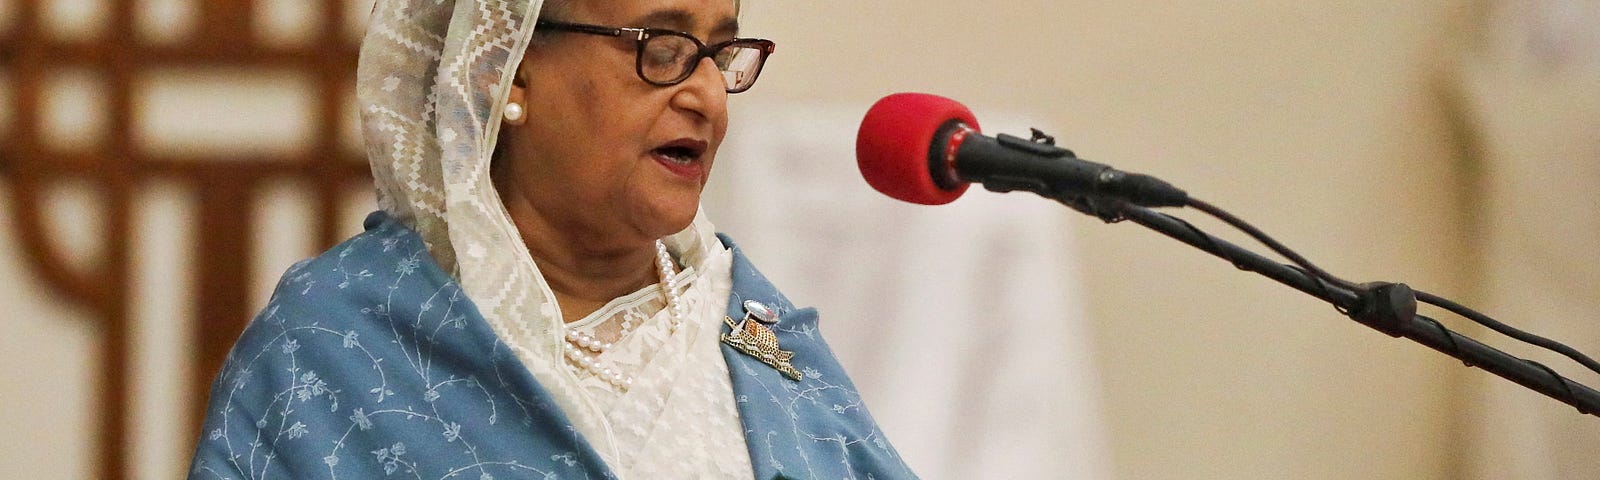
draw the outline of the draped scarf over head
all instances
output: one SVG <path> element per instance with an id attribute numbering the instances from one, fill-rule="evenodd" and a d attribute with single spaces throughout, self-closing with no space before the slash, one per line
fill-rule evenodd
<path id="1" fill-rule="evenodd" d="M 456 277 L 492 328 L 554 397 L 576 426 L 604 456 L 609 440 L 593 433 L 606 431 L 601 412 L 583 402 L 574 377 L 563 369 L 562 320 L 552 292 L 540 273 L 490 180 L 490 162 L 512 80 L 533 33 L 543 0 L 378 0 L 361 51 L 357 83 L 366 148 L 375 179 L 380 208 L 420 234 L 436 263 Z M 687 264 L 720 246 L 702 213 L 688 228 L 666 239 L 667 248 Z"/>

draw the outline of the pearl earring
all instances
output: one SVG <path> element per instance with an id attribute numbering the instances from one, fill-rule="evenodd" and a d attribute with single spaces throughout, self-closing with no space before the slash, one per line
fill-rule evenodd
<path id="1" fill-rule="evenodd" d="M 524 117 L 524 109 L 519 103 L 508 103 L 504 109 L 504 118 L 508 121 L 514 123 L 518 122 Z"/>

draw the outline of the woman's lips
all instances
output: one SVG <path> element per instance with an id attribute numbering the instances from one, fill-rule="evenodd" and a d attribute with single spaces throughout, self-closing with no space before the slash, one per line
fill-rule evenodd
<path id="1" fill-rule="evenodd" d="M 671 172 L 681 177 L 697 181 L 703 181 L 706 173 L 703 158 L 708 148 L 708 141 L 685 138 L 665 143 L 650 151 L 651 157 Z"/>

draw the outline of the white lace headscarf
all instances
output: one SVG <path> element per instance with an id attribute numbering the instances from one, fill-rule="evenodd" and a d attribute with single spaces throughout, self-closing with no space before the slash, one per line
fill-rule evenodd
<path id="1" fill-rule="evenodd" d="M 490 180 L 490 164 L 511 82 L 532 35 L 543 0 L 378 0 L 361 49 L 357 86 L 367 152 L 374 174 L 380 208 L 420 234 L 434 259 L 457 279 L 493 329 L 551 394 L 581 432 L 604 431 L 603 420 L 583 405 L 575 379 L 562 368 L 562 320 L 552 295 Z M 688 228 L 664 240 L 682 263 L 692 264 L 718 243 L 702 212 Z M 590 438 L 591 443 L 605 444 L 605 438 Z"/>

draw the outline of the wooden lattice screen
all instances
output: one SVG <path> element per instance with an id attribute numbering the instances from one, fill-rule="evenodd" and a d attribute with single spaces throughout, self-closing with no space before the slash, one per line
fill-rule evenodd
<path id="1" fill-rule="evenodd" d="M 186 240 L 197 253 L 196 269 L 186 281 L 194 290 L 196 319 L 191 338 L 172 340 L 193 346 L 192 405 L 203 405 L 210 382 L 243 325 L 248 321 L 255 230 L 253 210 L 264 184 L 289 179 L 309 186 L 316 210 L 318 244 L 330 247 L 342 230 L 337 224 L 339 200 L 367 184 L 368 168 L 357 150 L 345 141 L 358 44 L 348 24 L 355 9 L 345 0 L 307 0 L 317 11 L 311 39 L 288 46 L 257 41 L 261 22 L 257 0 L 189 0 L 192 27 L 177 41 L 152 42 L 140 37 L 135 0 L 102 0 L 102 28 L 88 39 L 62 39 L 50 34 L 42 19 L 50 0 L 13 0 L 8 25 L 0 25 L 0 75 L 9 91 L 0 93 L 9 126 L 0 138 L 0 176 L 8 180 L 13 226 L 33 271 L 49 286 L 91 311 L 101 333 L 97 415 L 99 459 L 94 478 L 116 479 L 129 477 L 132 403 L 128 373 L 134 352 L 130 332 L 130 220 L 136 194 L 152 182 L 179 182 L 194 191 L 199 203 L 195 237 Z M 153 72 L 202 71 L 206 69 L 295 75 L 312 89 L 309 144 L 289 155 L 229 154 L 156 152 L 141 146 L 137 82 Z M 48 234 L 41 192 L 64 181 L 91 186 L 104 205 L 104 247 L 87 269 L 73 268 L 60 240 Z M 86 72 L 104 112 L 97 144 L 63 149 L 42 136 L 42 104 L 48 101 L 47 81 L 62 71 Z M 200 408 L 190 408 L 192 431 L 198 428 Z"/>

